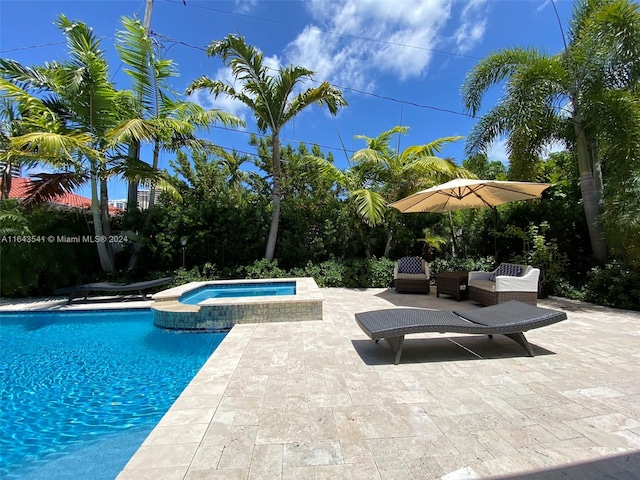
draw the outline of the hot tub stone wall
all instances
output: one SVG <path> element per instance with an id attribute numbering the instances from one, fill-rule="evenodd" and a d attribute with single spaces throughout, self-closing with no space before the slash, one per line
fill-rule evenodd
<path id="1" fill-rule="evenodd" d="M 170 329 L 203 330 L 222 330 L 229 329 L 234 325 L 240 323 L 256 323 L 322 320 L 322 306 L 323 298 L 313 279 L 297 279 L 297 299 L 290 296 L 254 297 L 240 299 L 235 303 L 231 303 L 230 298 L 219 301 L 212 299 L 208 300 L 197 306 L 185 305 L 178 302 L 176 296 L 160 295 L 152 307 L 155 313 L 154 318 L 154 324 L 159 327 Z"/>

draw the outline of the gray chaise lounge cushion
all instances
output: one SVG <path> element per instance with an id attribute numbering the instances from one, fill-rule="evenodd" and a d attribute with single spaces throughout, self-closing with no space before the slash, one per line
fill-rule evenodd
<path id="1" fill-rule="evenodd" d="M 523 346 L 531 356 L 534 356 L 533 350 L 524 336 L 523 332 L 565 320 L 567 317 L 565 312 L 538 307 L 516 301 L 510 301 L 505 303 L 475 310 L 455 311 L 444 311 L 408 308 L 396 308 L 359 313 L 355 315 L 356 321 L 363 331 L 373 340 L 384 339 L 391 347 L 396 355 L 395 364 L 399 363 L 405 334 L 430 332 L 451 333 L 486 334 L 486 335 L 503 334 Z"/>

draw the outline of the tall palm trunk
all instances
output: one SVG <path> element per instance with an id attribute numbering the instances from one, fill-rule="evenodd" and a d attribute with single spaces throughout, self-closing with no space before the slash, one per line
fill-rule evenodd
<path id="1" fill-rule="evenodd" d="M 8 161 L 5 166 L 5 170 L 2 173 L 0 181 L 0 201 L 8 199 L 11 188 L 12 178 L 12 172 L 11 174 L 12 165 L 11 161 Z"/>
<path id="2" fill-rule="evenodd" d="M 389 228 L 387 233 L 387 237 L 383 254 L 383 258 L 389 258 L 391 248 L 394 236 L 394 233 L 397 221 L 396 220 L 396 214 L 392 210 L 389 222 Z"/>
<path id="3" fill-rule="evenodd" d="M 91 181 L 92 203 L 92 214 L 94 225 L 95 236 L 99 238 L 104 236 L 103 223 L 102 224 L 101 210 L 98 193 L 98 184 L 99 180 L 98 167 L 94 159 L 91 166 Z M 105 272 L 112 272 L 114 268 L 113 262 L 108 252 L 106 242 L 97 241 L 96 244 L 102 269 Z"/>
<path id="4" fill-rule="evenodd" d="M 137 180 L 132 180 L 128 182 L 127 203 L 127 221 L 132 224 L 134 217 L 137 207 L 137 202 L 138 184 Z M 132 159 L 139 159 L 140 155 L 140 142 L 132 140 L 128 147 L 128 152 L 127 156 Z"/>
<path id="5" fill-rule="evenodd" d="M 599 263 L 605 263 L 607 259 L 607 251 L 600 218 L 600 214 L 599 195 L 597 190 L 592 167 L 593 167 L 589 153 L 588 143 L 582 122 L 582 117 L 574 97 L 574 110 L 573 123 L 576 136 L 576 146 L 580 179 L 580 187 L 583 200 L 584 210 L 592 248 L 594 256 Z"/>
<path id="6" fill-rule="evenodd" d="M 155 204 L 155 198 L 156 190 L 155 185 L 152 185 L 150 189 L 150 193 L 148 209 L 147 224 L 151 221 Z M 152 166 L 153 172 L 157 172 L 159 159 L 160 143 L 158 140 L 155 140 L 154 146 Z"/>
<path id="7" fill-rule="evenodd" d="M 278 233 L 281 207 L 281 180 L 280 157 L 280 147 L 279 132 L 274 131 L 272 139 L 273 159 L 273 188 L 272 192 L 273 210 L 271 224 L 265 254 L 265 258 L 271 261 L 274 259 L 276 242 Z"/>
<path id="8" fill-rule="evenodd" d="M 144 224 L 145 230 L 151 225 L 152 219 L 154 214 L 155 196 L 155 186 L 150 189 L 149 203 Z M 139 254 L 142 248 L 142 244 L 138 238 L 133 245 L 132 253 L 128 263 L 128 268 L 131 269 L 136 267 L 139 259 Z M 160 143 L 156 140 L 154 147 L 153 160 L 153 170 L 157 172 L 158 159 L 159 157 Z M 136 190 L 137 188 L 137 182 L 136 184 Z"/>
<path id="9" fill-rule="evenodd" d="M 107 180 L 101 176 L 99 181 L 100 193 L 100 205 L 103 237 L 106 237 L 106 248 L 108 256 L 112 264 L 114 264 L 114 260 L 113 245 L 108 240 L 111 235 L 110 221 L 109 212 L 108 197 Z"/>

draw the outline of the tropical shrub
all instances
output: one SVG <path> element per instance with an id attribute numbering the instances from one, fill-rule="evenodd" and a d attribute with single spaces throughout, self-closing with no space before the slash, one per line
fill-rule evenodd
<path id="1" fill-rule="evenodd" d="M 19 297 L 39 295 L 50 295 L 55 289 L 92 280 L 99 276 L 100 266 L 94 244 L 86 242 L 78 243 L 65 242 L 66 238 L 93 237 L 93 232 L 84 213 L 53 210 L 43 207 L 28 210 L 5 201 L 2 208 L 3 216 L 0 250 L 0 297 Z M 8 221 L 5 214 L 9 211 L 15 212 L 20 220 L 20 224 Z M 24 242 L 14 241 L 16 236 L 28 238 L 36 241 Z"/>
<path id="2" fill-rule="evenodd" d="M 640 268 L 629 265 L 615 259 L 601 267 L 599 266 L 593 267 L 588 274 L 587 281 L 583 289 L 584 293 L 584 300 L 595 304 L 633 310 L 640 310 Z"/>
<path id="3" fill-rule="evenodd" d="M 492 256 L 474 257 L 450 257 L 438 258 L 432 261 L 429 265 L 431 274 L 436 274 L 440 272 L 453 271 L 492 271 L 495 267 L 495 260 Z"/>

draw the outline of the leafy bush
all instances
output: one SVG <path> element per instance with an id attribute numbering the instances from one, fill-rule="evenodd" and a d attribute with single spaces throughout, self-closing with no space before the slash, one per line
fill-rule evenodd
<path id="1" fill-rule="evenodd" d="M 255 261 L 252 265 L 241 267 L 238 271 L 243 273 L 244 278 L 256 279 L 273 278 L 284 278 L 289 276 L 286 271 L 278 267 L 278 261 L 276 260 L 271 261 L 265 258 Z"/>
<path id="2" fill-rule="evenodd" d="M 33 295 L 48 295 L 58 288 L 93 280 L 99 275 L 99 264 L 95 244 L 65 242 L 57 239 L 64 237 L 76 237 L 80 235 L 92 235 L 88 222 L 83 213 L 54 210 L 43 207 L 29 209 L 19 206 L 14 202 L 4 201 L 0 211 L 0 236 L 4 240 L 0 244 L 0 295 L 6 297 L 21 297 Z M 25 236 L 37 240 L 30 242 L 18 242 L 12 240 L 12 236 Z"/>
<path id="3" fill-rule="evenodd" d="M 216 266 L 208 262 L 202 266 L 202 273 L 197 266 L 189 270 L 182 267 L 179 268 L 174 272 L 172 285 L 175 286 L 181 285 L 192 282 L 218 280 L 223 278 L 217 270 Z"/>
<path id="4" fill-rule="evenodd" d="M 374 257 L 370 259 L 350 259 L 346 260 L 332 259 L 315 264 L 310 261 L 303 267 L 296 267 L 289 270 L 282 269 L 278 266 L 278 262 L 265 259 L 255 261 L 252 265 L 238 268 L 235 272 L 225 272 L 219 273 L 213 265 L 205 264 L 202 275 L 196 266 L 188 271 L 181 268 L 177 270 L 174 276 L 174 283 L 179 284 L 195 281 L 209 280 L 227 277 L 258 279 L 295 277 L 312 277 L 320 287 L 375 288 L 390 288 L 393 284 L 393 277 L 394 261 L 384 258 L 378 259 Z M 205 274 L 208 265 L 209 270 L 215 274 Z"/>
<path id="5" fill-rule="evenodd" d="M 315 265 L 312 262 L 308 262 L 304 270 L 302 276 L 313 277 L 319 287 L 342 287 L 345 268 L 341 261 L 335 259 L 331 259 Z M 295 272 L 295 268 L 292 272 L 292 277 Z"/>
<path id="6" fill-rule="evenodd" d="M 491 256 L 487 256 L 483 257 L 472 257 L 438 258 L 434 260 L 429 264 L 431 274 L 440 272 L 451 271 L 490 271 L 494 269 L 495 265 L 495 259 Z"/>
<path id="7" fill-rule="evenodd" d="M 555 283 L 553 292 L 556 296 L 563 297 L 569 299 L 583 301 L 585 296 L 584 292 L 574 286 L 567 280 L 563 278 L 559 278 Z"/>
<path id="8" fill-rule="evenodd" d="M 614 260 L 601 267 L 595 267 L 589 272 L 586 284 L 583 289 L 584 293 L 584 300 L 601 305 L 634 310 L 640 310 L 640 268 L 630 266 L 620 261 Z"/>
<path id="9" fill-rule="evenodd" d="M 367 274 L 365 278 L 366 280 L 366 286 L 370 288 L 389 288 L 393 286 L 393 273 L 395 262 L 387 258 L 382 258 L 378 259 L 374 257 L 373 258 L 365 260 L 365 267 Z"/>

